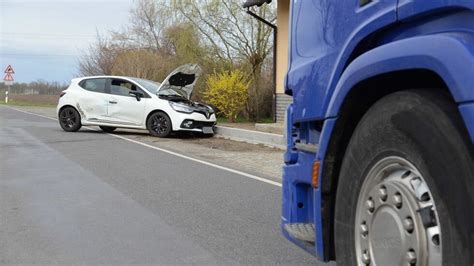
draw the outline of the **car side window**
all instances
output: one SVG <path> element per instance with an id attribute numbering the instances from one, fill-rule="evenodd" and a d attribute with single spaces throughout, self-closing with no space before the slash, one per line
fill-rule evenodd
<path id="1" fill-rule="evenodd" d="M 92 92 L 105 93 L 106 83 L 106 79 L 102 79 L 98 78 L 100 79 L 91 79 L 83 80 L 79 85 L 84 89 Z"/>
<path id="2" fill-rule="evenodd" d="M 138 91 L 144 93 L 141 89 L 140 89 L 134 84 L 128 81 L 119 79 L 111 79 L 110 89 L 110 93 L 114 95 L 125 96 L 134 97 L 128 94 L 132 91 Z"/>

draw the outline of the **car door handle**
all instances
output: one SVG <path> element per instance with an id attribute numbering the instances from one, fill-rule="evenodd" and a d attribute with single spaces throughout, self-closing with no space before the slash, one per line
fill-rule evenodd
<path id="1" fill-rule="evenodd" d="M 117 104 L 117 101 L 111 101 L 113 100 L 109 101 L 110 104 Z"/>

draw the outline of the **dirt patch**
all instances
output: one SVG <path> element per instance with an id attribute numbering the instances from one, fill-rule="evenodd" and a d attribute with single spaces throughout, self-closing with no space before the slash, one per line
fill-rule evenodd
<path id="1" fill-rule="evenodd" d="M 250 130 L 255 130 L 255 123 L 233 123 L 219 122 L 218 125 L 221 126 L 235 128 Z"/>
<path id="2" fill-rule="evenodd" d="M 211 138 L 202 138 L 200 139 L 196 138 L 191 141 L 196 144 L 205 146 L 211 149 L 216 149 L 226 151 L 250 152 L 256 152 L 254 151 L 263 152 L 274 152 L 279 150 L 272 148 L 259 144 L 251 144 L 243 142 L 239 142 L 225 139 L 217 137 Z"/>

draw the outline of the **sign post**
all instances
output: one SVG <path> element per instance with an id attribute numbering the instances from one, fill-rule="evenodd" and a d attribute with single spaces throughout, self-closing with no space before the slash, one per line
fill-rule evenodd
<path id="1" fill-rule="evenodd" d="M 5 93 L 5 103 L 8 103 L 8 96 L 10 88 L 14 81 L 13 74 L 16 74 L 11 66 L 12 65 L 8 65 L 4 72 L 5 74 L 4 79 L 3 79 L 5 84 L 7 87 L 7 89 Z"/>

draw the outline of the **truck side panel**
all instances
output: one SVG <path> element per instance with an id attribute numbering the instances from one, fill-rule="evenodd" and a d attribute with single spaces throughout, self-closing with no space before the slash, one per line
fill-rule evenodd
<path id="1" fill-rule="evenodd" d="M 404 20 L 406 19 L 424 15 L 427 13 L 431 13 L 434 11 L 439 10 L 439 11 L 448 9 L 474 9 L 474 2 L 470 0 L 428 0 L 430 1 L 422 0 L 399 0 L 398 11 L 398 16 L 399 20 Z"/>
<path id="2" fill-rule="evenodd" d="M 361 1 L 351 0 L 334 1 L 330 0 L 314 0 L 309 1 L 292 1 L 291 43 L 290 54 L 290 67 L 287 77 L 286 93 L 292 95 L 295 103 L 293 115 L 296 122 L 320 119 L 324 117 L 327 99 L 335 85 L 335 81 L 341 74 L 347 61 L 356 45 L 365 37 L 377 30 L 396 21 L 396 10 L 397 0 L 385 0 L 373 1 L 363 6 L 359 5 Z"/>
<path id="3" fill-rule="evenodd" d="M 311 188 L 312 168 L 315 161 L 321 161 L 321 169 L 324 169 L 329 140 L 335 133 L 333 129 L 338 119 L 338 114 L 348 93 L 360 82 L 378 75 L 403 70 L 421 69 L 430 70 L 439 75 L 449 88 L 453 97 L 460 105 L 460 110 L 474 142 L 474 91 L 471 87 L 474 81 L 471 77 L 474 70 L 474 13 L 468 9 L 474 9 L 474 1 L 438 0 L 383 0 L 370 2 L 367 6 L 359 7 L 359 0 L 317 0 L 313 1 L 292 1 L 290 66 L 287 78 L 286 93 L 294 96 L 294 104 L 288 108 L 288 147 L 285 157 L 285 164 L 283 178 L 283 198 L 282 227 L 284 235 L 295 243 L 323 260 L 329 260 L 328 251 L 330 232 L 323 228 L 324 223 L 328 221 L 331 211 L 324 210 L 322 204 L 326 200 L 321 193 L 322 172 L 319 173 L 319 188 Z M 314 247 L 296 239 L 285 231 L 285 223 L 313 223 L 316 230 Z M 319 145 L 318 153 L 313 153 L 298 149 L 295 144 Z M 354 54 L 361 41 L 371 42 L 367 50 Z M 324 119 L 324 124 L 316 122 Z M 398 14 L 403 21 L 398 20 Z"/>

